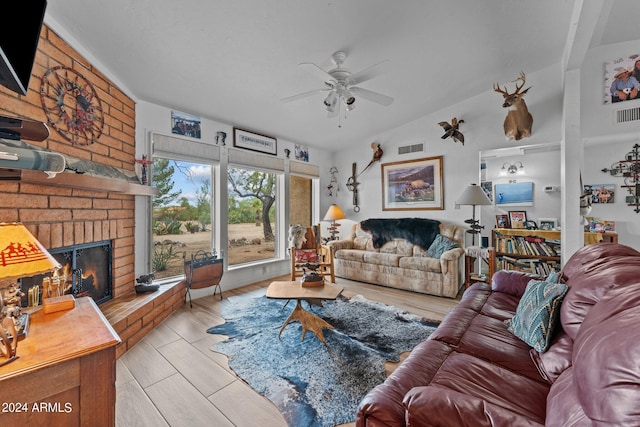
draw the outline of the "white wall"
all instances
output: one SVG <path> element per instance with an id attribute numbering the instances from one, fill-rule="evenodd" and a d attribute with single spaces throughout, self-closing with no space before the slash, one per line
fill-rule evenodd
<path id="1" fill-rule="evenodd" d="M 339 171 L 341 190 L 335 200 L 345 211 L 349 221 L 342 221 L 341 236 L 347 232 L 352 223 L 373 217 L 416 217 L 429 218 L 464 226 L 464 220 L 472 217 L 472 208 L 466 205 L 455 210 L 455 202 L 469 183 L 479 183 L 479 153 L 484 150 L 516 147 L 533 144 L 543 144 L 560 141 L 562 95 L 560 66 L 553 66 L 536 73 L 527 74 L 527 84 L 532 86 L 525 98 L 534 119 L 532 136 L 519 141 L 506 141 L 502 125 L 507 111 L 501 107 L 503 98 L 491 88 L 494 82 L 487 80 L 487 91 L 464 102 L 444 108 L 436 113 L 430 114 L 405 125 L 371 137 L 367 140 L 359 141 L 335 154 L 334 161 Z M 370 147 L 372 141 L 380 143 L 384 151 L 381 164 L 443 155 L 444 195 L 445 210 L 411 211 L 382 211 L 381 165 L 377 163 L 357 179 L 361 212 L 355 213 L 352 208 L 352 194 L 347 191 L 345 184 L 351 173 L 351 164 L 356 161 L 358 173 L 368 164 L 373 152 Z M 465 137 L 465 145 L 449 140 L 441 140 L 443 131 L 437 122 L 450 120 L 454 116 L 465 121 L 460 128 Z M 425 152 L 399 155 L 397 147 L 424 142 Z M 495 213 L 491 213 L 489 218 L 482 218 L 483 223 L 493 224 Z M 508 89 L 513 91 L 515 84 L 507 82 Z M 560 171 L 557 163 L 554 169 Z"/>
<path id="2" fill-rule="evenodd" d="M 617 193 L 615 204 L 593 205 L 591 216 L 602 219 L 615 221 L 620 242 L 640 250 L 640 214 L 634 212 L 632 207 L 628 207 L 624 201 L 627 190 L 619 186 L 624 184 L 623 178 L 616 178 L 602 172 L 602 168 L 610 168 L 614 162 L 624 159 L 625 154 L 630 151 L 635 143 L 640 143 L 640 121 L 615 124 L 615 114 L 617 110 L 640 106 L 640 100 L 634 100 L 613 104 L 603 104 L 605 63 L 640 53 L 640 43 L 634 41 L 599 47 L 589 51 L 581 70 L 581 133 L 584 139 L 584 167 L 582 173 L 584 184 L 615 184 Z"/>

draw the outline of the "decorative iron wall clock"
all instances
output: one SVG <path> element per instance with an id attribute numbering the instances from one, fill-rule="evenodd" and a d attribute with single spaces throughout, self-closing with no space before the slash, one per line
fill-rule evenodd
<path id="1" fill-rule="evenodd" d="M 61 65 L 48 70 L 42 78 L 40 91 L 42 106 L 46 114 L 49 123 L 62 137 L 76 145 L 90 145 L 98 140 L 102 133 L 104 122 L 101 102 L 96 91 L 91 83 L 75 70 Z"/>
<path id="2" fill-rule="evenodd" d="M 621 187 L 626 188 L 629 195 L 626 196 L 625 200 L 628 205 L 634 207 L 634 212 L 640 213 L 640 145 L 636 143 L 632 148 L 632 150 L 625 155 L 625 159 L 612 164 L 611 168 L 603 168 L 601 172 L 608 173 L 612 176 L 620 177 L 624 177 L 624 183 Z"/>

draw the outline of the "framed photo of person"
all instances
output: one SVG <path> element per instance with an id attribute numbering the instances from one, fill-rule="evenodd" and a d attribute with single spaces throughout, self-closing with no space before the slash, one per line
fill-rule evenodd
<path id="1" fill-rule="evenodd" d="M 511 228 L 510 226 L 510 222 L 508 214 L 497 214 L 496 217 L 496 227 L 499 228 Z"/>
<path id="2" fill-rule="evenodd" d="M 527 221 L 526 211 L 508 211 L 511 228 L 516 229 L 524 229 Z"/>

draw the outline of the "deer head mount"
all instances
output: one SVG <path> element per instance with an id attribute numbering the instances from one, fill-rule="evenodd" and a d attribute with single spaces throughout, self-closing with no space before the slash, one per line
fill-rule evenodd
<path id="1" fill-rule="evenodd" d="M 503 91 L 498 84 L 494 84 L 494 91 L 501 93 L 504 99 L 503 107 L 509 110 L 504 122 L 504 130 L 506 138 L 510 140 L 513 139 L 518 140 L 531 135 L 531 131 L 533 120 L 532 116 L 529 112 L 523 97 L 531 87 L 520 92 L 526 81 L 525 73 L 521 72 L 519 77 L 512 82 L 516 82 L 516 88 L 514 92 L 510 94 L 505 87 Z M 518 80 L 522 82 L 520 85 L 517 84 Z"/>

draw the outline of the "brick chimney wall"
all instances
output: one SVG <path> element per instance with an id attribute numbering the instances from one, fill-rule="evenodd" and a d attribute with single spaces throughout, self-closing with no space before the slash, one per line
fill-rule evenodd
<path id="1" fill-rule="evenodd" d="M 0 181 L 0 222 L 22 222 L 47 249 L 111 239 L 113 251 L 113 294 L 114 298 L 134 293 L 135 273 L 134 269 L 135 253 L 134 231 L 135 225 L 134 196 L 114 193 L 57 187 L 53 185 L 37 185 L 13 181 Z M 133 170 L 135 163 L 135 103 L 55 33 L 45 25 L 42 30 L 27 96 L 22 96 L 0 86 L 0 114 L 47 122 L 40 98 L 41 79 L 48 69 L 60 65 L 72 68 L 93 84 L 101 101 L 104 119 L 103 133 L 96 143 L 85 146 L 73 145 L 50 127 L 51 136 L 43 142 L 27 141 L 31 144 L 79 158 L 117 167 L 126 170 Z"/>

